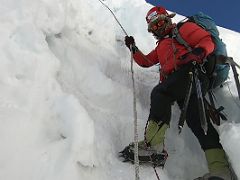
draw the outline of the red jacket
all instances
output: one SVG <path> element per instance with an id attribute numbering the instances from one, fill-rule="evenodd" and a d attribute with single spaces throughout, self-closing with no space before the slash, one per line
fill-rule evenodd
<path id="1" fill-rule="evenodd" d="M 158 42 L 157 47 L 153 50 L 147 55 L 143 55 L 140 51 L 135 52 L 133 56 L 133 57 L 137 64 L 138 64 L 143 67 L 149 67 L 154 65 L 158 63 L 160 63 L 161 67 L 161 72 L 166 75 L 170 74 L 175 68 L 175 64 L 178 66 L 185 63 L 183 60 L 179 60 L 181 56 L 188 52 L 187 48 L 183 45 L 179 44 L 177 40 L 173 38 L 166 38 Z M 200 47 L 204 49 L 206 53 L 205 56 L 209 55 L 214 49 L 214 44 L 211 37 L 211 34 L 199 26 L 194 23 L 190 22 L 186 22 L 180 27 L 179 32 L 181 36 L 188 44 L 190 47 L 195 48 Z M 175 48 L 175 53 L 174 51 Z"/>

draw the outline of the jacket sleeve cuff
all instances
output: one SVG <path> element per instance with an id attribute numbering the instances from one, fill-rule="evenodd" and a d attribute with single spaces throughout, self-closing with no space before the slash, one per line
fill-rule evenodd
<path id="1" fill-rule="evenodd" d="M 133 45 L 132 47 L 132 51 L 134 55 L 137 51 L 139 51 L 137 47 L 138 46 Z"/>

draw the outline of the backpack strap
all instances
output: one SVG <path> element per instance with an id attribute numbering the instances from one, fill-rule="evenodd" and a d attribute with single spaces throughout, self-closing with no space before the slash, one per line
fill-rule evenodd
<path id="1" fill-rule="evenodd" d="M 185 46 L 190 53 L 192 51 L 192 49 L 189 45 L 182 37 L 179 32 L 178 28 L 179 28 L 185 23 L 182 23 L 178 25 L 174 28 L 173 27 L 172 34 L 172 38 L 176 39 L 179 43 Z"/>
<path id="2" fill-rule="evenodd" d="M 216 64 L 223 64 L 221 65 L 227 64 L 231 64 L 231 59 L 232 61 L 231 57 L 230 57 L 223 55 L 216 55 Z"/>

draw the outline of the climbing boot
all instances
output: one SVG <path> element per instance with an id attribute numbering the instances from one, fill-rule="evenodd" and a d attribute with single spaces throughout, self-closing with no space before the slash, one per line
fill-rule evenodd
<path id="1" fill-rule="evenodd" d="M 169 126 L 170 125 L 164 124 L 166 123 L 160 122 L 158 123 L 152 120 L 150 120 L 146 130 L 146 134 L 145 136 L 147 145 L 158 152 L 163 150 L 163 145 L 166 131 Z"/>
<path id="2" fill-rule="evenodd" d="M 145 137 L 146 139 L 138 143 L 138 155 L 139 161 L 142 165 L 143 164 L 149 163 L 155 166 L 164 166 L 165 162 L 167 158 L 167 153 L 163 148 L 163 144 L 165 133 L 168 127 L 168 125 L 162 122 L 158 123 L 152 120 L 150 120 L 147 127 Z M 123 162 L 127 162 L 129 161 L 134 162 L 134 143 L 130 143 L 127 147 L 125 147 L 123 151 L 120 152 L 120 157 L 124 157 Z"/>
<path id="3" fill-rule="evenodd" d="M 217 148 L 213 149 L 209 149 L 205 151 L 205 154 L 208 165 L 209 171 L 209 173 L 203 176 L 203 179 L 206 180 L 216 179 L 217 180 L 232 180 L 233 178 L 227 158 L 223 149 Z"/>

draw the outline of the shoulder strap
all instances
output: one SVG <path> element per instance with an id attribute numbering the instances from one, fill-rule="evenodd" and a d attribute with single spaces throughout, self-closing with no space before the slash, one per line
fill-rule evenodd
<path id="1" fill-rule="evenodd" d="M 178 30 L 178 28 L 182 26 L 183 24 L 183 23 L 179 25 L 177 25 L 174 29 L 173 27 L 172 33 L 172 37 L 176 39 L 179 43 L 185 46 L 188 50 L 190 53 L 192 50 L 192 49 L 187 42 L 183 39 Z"/>

